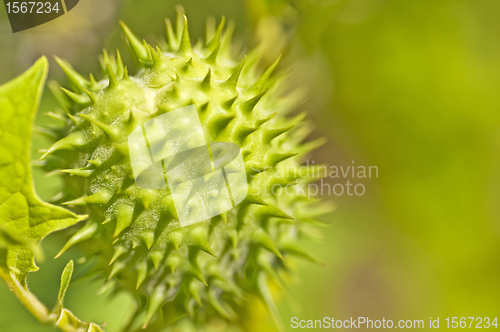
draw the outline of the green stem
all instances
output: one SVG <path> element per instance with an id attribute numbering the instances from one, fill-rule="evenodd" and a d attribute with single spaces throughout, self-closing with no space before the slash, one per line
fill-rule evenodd
<path id="1" fill-rule="evenodd" d="M 27 310 L 38 320 L 43 323 L 52 326 L 56 326 L 65 332 L 73 332 L 84 329 L 85 331 L 89 328 L 89 324 L 81 322 L 80 326 L 76 326 L 65 320 L 59 320 L 60 315 L 62 308 L 56 312 L 52 312 L 32 293 L 18 281 L 13 272 L 8 272 L 3 269 L 0 269 L 0 276 L 5 282 L 9 288 L 16 296 Z"/>

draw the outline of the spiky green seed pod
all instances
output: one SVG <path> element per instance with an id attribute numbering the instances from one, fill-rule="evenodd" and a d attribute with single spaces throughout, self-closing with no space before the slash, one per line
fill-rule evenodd
<path id="1" fill-rule="evenodd" d="M 88 80 L 78 73 L 65 61 L 55 58 L 68 76 L 72 91 L 51 86 L 64 112 L 54 113 L 58 120 L 66 115 L 65 126 L 55 133 L 61 138 L 43 154 L 52 170 L 59 169 L 65 174 L 66 189 L 58 198 L 61 203 L 87 213 L 91 218 L 67 242 L 60 254 L 75 244 L 84 244 L 89 256 L 98 257 L 94 270 L 102 273 L 108 280 L 104 286 L 131 292 L 141 299 L 148 298 L 135 314 L 131 324 L 146 326 L 151 322 L 168 322 L 187 314 L 195 321 L 202 323 L 215 316 L 234 321 L 245 304 L 247 295 L 259 295 L 274 313 L 275 309 L 267 285 L 273 280 L 280 285 L 282 276 L 287 273 L 290 255 L 317 261 L 298 247 L 297 240 L 317 221 L 312 217 L 316 202 L 309 199 L 296 185 L 314 180 L 314 169 L 298 172 L 305 156 L 321 142 L 301 143 L 311 130 L 300 115 L 288 118 L 296 103 L 294 94 L 284 96 L 284 75 L 273 75 L 279 59 L 259 76 L 259 54 L 251 51 L 248 57 L 233 57 L 231 46 L 232 24 L 224 32 L 224 18 L 216 29 L 207 28 L 207 40 L 192 47 L 188 33 L 187 19 L 180 13 L 175 31 L 167 19 L 167 41 L 162 49 L 153 47 L 140 40 L 122 23 L 126 44 L 138 69 L 135 76 L 130 77 L 118 51 L 114 57 L 105 50 L 101 62 L 105 79 L 97 81 L 92 74 Z M 160 115 L 190 105 L 196 106 L 207 142 L 231 142 L 241 147 L 249 189 L 244 201 L 230 210 L 203 222 L 181 228 L 170 189 L 144 189 L 135 183 L 130 160 L 127 138 L 135 128 Z"/>

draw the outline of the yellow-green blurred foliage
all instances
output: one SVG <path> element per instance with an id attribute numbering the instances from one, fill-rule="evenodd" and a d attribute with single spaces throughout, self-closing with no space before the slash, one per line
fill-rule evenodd
<path id="1" fill-rule="evenodd" d="M 376 165 L 379 170 L 379 178 L 363 180 L 367 191 L 364 196 L 331 196 L 332 203 L 339 207 L 329 218 L 330 226 L 321 230 L 323 243 L 307 243 L 311 250 L 326 263 L 325 267 L 300 262 L 297 273 L 300 280 L 279 297 L 283 321 L 290 331 L 290 318 L 296 316 L 302 319 L 343 318 L 367 316 L 373 319 L 424 319 L 453 316 L 494 316 L 500 313 L 500 95 L 500 2 L 495 0 L 299 0 L 197 1 L 131 0 L 117 3 L 116 12 L 103 24 L 110 32 L 89 35 L 72 44 L 73 52 L 57 55 L 70 56 L 82 72 L 96 71 L 99 64 L 77 56 L 88 57 L 87 49 L 122 47 L 117 21 L 122 18 L 139 34 L 153 42 L 156 34 L 163 34 L 163 18 L 173 16 L 175 3 L 181 3 L 190 17 L 192 36 L 202 35 L 205 17 L 223 15 L 236 21 L 237 35 L 248 42 L 266 38 L 271 62 L 280 52 L 285 54 L 285 64 L 294 67 L 294 84 L 306 86 L 310 97 L 303 107 L 318 125 L 314 137 L 326 136 L 330 141 L 310 158 L 317 163 L 327 162 L 333 165 Z M 91 318 L 100 323 L 106 318 L 112 331 L 131 304 L 126 297 L 108 303 L 92 293 L 99 285 L 81 281 L 70 286 L 67 306 L 83 319 Z M 59 275 L 66 261 L 50 259 L 62 242 L 57 235 L 45 239 L 48 260 L 41 264 L 41 271 L 29 276 L 33 291 L 50 306 L 56 298 Z M 0 285 L 0 331 L 47 331 L 31 318 L 4 285 Z M 55 26 L 55 22 L 12 36 L 4 23 L 0 41 L 3 46 L 36 43 L 36 37 Z M 9 47 L 0 49 L 2 78 L 16 76 L 25 64 L 18 48 Z M 42 196 L 48 198 L 58 184 L 38 176 L 37 185 Z M 91 23 L 94 16 L 83 0 L 71 13 Z M 272 322 L 257 305 L 252 323 L 252 330 Z M 47 95 L 43 107 L 48 110 L 54 101 Z M 52 64 L 51 74 L 57 78 L 61 71 Z M 330 185 L 346 180 L 329 178 Z M 37 142 L 40 147 L 49 142 Z"/>

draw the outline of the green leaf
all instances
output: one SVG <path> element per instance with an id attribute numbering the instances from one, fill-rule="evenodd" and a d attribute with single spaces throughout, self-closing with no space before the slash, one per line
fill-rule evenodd
<path id="1" fill-rule="evenodd" d="M 74 265 L 73 260 L 70 260 L 65 267 L 61 276 L 61 282 L 59 291 L 58 296 L 58 303 L 62 308 L 64 297 L 69 286 L 70 281 L 73 273 Z"/>
<path id="2" fill-rule="evenodd" d="M 54 206 L 41 201 L 34 191 L 30 163 L 30 151 L 32 124 L 34 116 L 39 105 L 48 69 L 48 60 L 43 56 L 29 69 L 19 77 L 5 84 L 0 87 L 0 107 L 2 114 L 0 121 L 0 227 L 4 228 L 3 234 L 10 234 L 21 241 L 38 244 L 49 233 L 69 227 L 86 218 L 86 216 L 78 216 L 63 208 Z M 8 246 L 5 261 L 0 262 L 0 267 L 18 280 L 25 287 L 27 274 L 38 269 L 35 263 L 33 249 L 21 243 L 12 243 Z"/>

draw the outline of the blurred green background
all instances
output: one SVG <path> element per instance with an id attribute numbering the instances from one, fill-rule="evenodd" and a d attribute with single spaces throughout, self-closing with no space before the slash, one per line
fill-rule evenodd
<path id="1" fill-rule="evenodd" d="M 164 35 L 163 18 L 174 18 L 176 4 L 182 3 L 190 20 L 190 30 L 192 38 L 203 35 L 206 16 L 224 16 L 236 20 L 236 38 L 251 44 L 265 37 L 271 62 L 279 52 L 285 55 L 284 67 L 292 66 L 294 83 L 308 88 L 309 100 L 300 108 L 308 111 L 317 128 L 313 137 L 326 136 L 329 142 L 311 156 L 311 160 L 342 166 L 353 165 L 378 166 L 379 177 L 362 181 L 366 188 L 364 196 L 327 196 L 338 209 L 327 218 L 331 226 L 320 230 L 324 239 L 319 243 L 307 243 L 308 248 L 327 264 L 323 267 L 301 262 L 297 268 L 298 279 L 279 300 L 281 316 L 289 331 L 291 318 L 320 319 L 326 316 L 345 319 L 361 316 L 377 319 L 421 319 L 455 317 L 495 317 L 500 314 L 500 1 L 496 0 L 240 0 L 198 1 L 135 0 L 119 1 L 81 0 L 77 7 L 61 18 L 28 31 L 11 34 L 4 9 L 0 10 L 0 81 L 4 82 L 22 72 L 42 54 L 67 58 L 82 72 L 98 72 L 97 54 L 103 47 L 125 51 L 117 23 L 121 18 L 139 35 L 153 42 L 156 35 Z M 107 323 L 111 332 L 117 327 L 131 304 L 126 295 L 111 299 L 106 295 L 94 295 L 101 284 L 83 280 L 73 283 L 67 294 L 67 306 L 79 317 Z M 42 270 L 29 276 L 30 288 L 50 307 L 55 301 L 61 272 L 67 260 L 52 258 L 63 243 L 56 233 L 43 242 L 47 260 L 39 264 Z M 17 301 L 4 284 L 0 284 L 0 330 L 14 332 L 54 330 L 40 325 Z M 58 178 L 46 178 L 35 172 L 37 190 L 45 200 L 57 191 Z M 51 59 L 50 77 L 61 80 L 61 71 Z M 47 92 L 41 108 L 41 114 L 55 105 Z M 35 136 L 35 148 L 46 147 L 50 142 Z M 263 315 L 256 324 L 268 325 L 270 318 Z M 331 185 L 346 179 L 330 179 Z M 76 251 L 64 257 L 79 257 Z"/>

